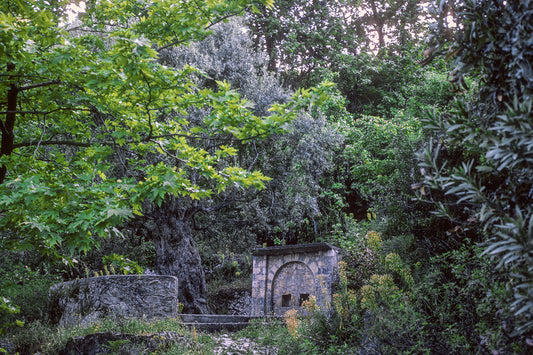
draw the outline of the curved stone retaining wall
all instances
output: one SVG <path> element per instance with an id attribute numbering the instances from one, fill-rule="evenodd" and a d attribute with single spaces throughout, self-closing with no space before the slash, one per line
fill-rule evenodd
<path id="1" fill-rule="evenodd" d="M 89 322 L 94 319 L 109 316 L 140 317 L 152 318 L 173 317 L 177 316 L 179 312 L 178 301 L 178 277 L 162 275 L 111 275 L 75 280 L 54 285 L 50 290 L 51 310 L 52 321 L 64 326 Z"/>

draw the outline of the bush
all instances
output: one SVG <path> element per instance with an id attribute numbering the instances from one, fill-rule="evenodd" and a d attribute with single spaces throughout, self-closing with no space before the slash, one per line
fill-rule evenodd
<path id="1" fill-rule="evenodd" d="M 144 270 L 138 263 L 127 258 L 121 255 L 115 253 L 103 257 L 102 260 L 106 274 L 115 274 L 117 271 L 125 275 L 132 274 L 143 274 Z"/>
<path id="2" fill-rule="evenodd" d="M 284 345 L 290 353 L 298 354 L 303 353 L 309 354 L 344 353 L 349 349 L 359 345 L 363 332 L 363 312 L 360 306 L 359 298 L 356 293 L 348 288 L 348 282 L 346 270 L 346 264 L 340 262 L 340 279 L 339 286 L 330 303 L 320 307 L 316 303 L 316 298 L 312 297 L 303 303 L 300 311 L 293 309 L 287 311 L 284 315 L 284 320 L 287 332 L 292 341 Z"/>
<path id="3" fill-rule="evenodd" d="M 353 290 L 359 290 L 365 283 L 378 269 L 380 265 L 379 250 L 377 245 L 371 246 L 367 238 L 363 237 L 359 237 L 353 241 L 350 245 L 345 246 L 342 250 L 342 258 L 347 280 L 347 287 Z M 368 234 L 363 235 L 367 236 Z"/>
<path id="4" fill-rule="evenodd" d="M 19 307 L 12 304 L 10 300 L 0 295 L 0 335 L 5 335 L 7 328 L 15 326 L 22 326 L 25 324 L 19 320 L 12 321 L 11 319 L 13 314 L 18 314 L 20 311 Z"/>
<path id="5" fill-rule="evenodd" d="M 48 317 L 48 295 L 50 286 L 60 281 L 59 277 L 54 275 L 46 274 L 44 270 L 38 268 L 34 269 L 32 267 L 25 265 L 14 256 L 9 256 L 4 254 L 5 259 L 0 266 L 0 274 L 4 275 L 0 282 L 0 289 L 2 292 L 0 299 L 8 299 L 8 302 L 2 302 L 4 311 L 1 317 L 7 323 L 12 325 L 17 323 L 17 321 L 30 322 L 37 320 L 47 321 Z M 17 312 L 13 312 L 16 308 Z"/>
<path id="6" fill-rule="evenodd" d="M 418 119 L 410 115 L 399 112 L 394 117 L 388 118 L 369 116 L 364 116 L 351 123 L 339 123 L 339 129 L 345 133 L 345 146 L 337 164 L 340 176 L 344 178 L 346 193 L 346 198 L 349 205 L 348 212 L 353 214 L 357 219 L 363 219 L 367 217 L 367 212 L 373 212 L 382 222 L 382 231 L 389 235 L 399 234 L 409 230 L 409 215 L 414 195 L 411 190 L 411 184 L 415 182 L 417 178 L 414 173 L 418 161 L 415 153 L 419 148 L 422 136 L 421 124 Z"/>
<path id="7" fill-rule="evenodd" d="M 479 86 L 470 97 L 459 97 L 455 109 L 430 117 L 427 123 L 435 138 L 428 146 L 422 167 L 425 171 L 425 184 L 420 192 L 422 196 L 436 202 L 440 214 L 449 218 L 455 225 L 455 229 L 480 231 L 486 255 L 497 261 L 494 266 L 507 274 L 512 290 L 507 301 L 513 313 L 514 335 L 527 343 L 533 343 L 533 268 L 533 137 L 532 131 L 533 103 L 533 72 L 530 59 L 533 55 L 533 21 L 533 7 L 531 1 L 482 1 L 442 0 L 437 12 L 438 23 L 433 26 L 435 32 L 431 38 L 432 50 L 441 53 L 447 52 L 455 67 L 449 76 L 457 87 L 466 87 L 466 77 L 470 76 Z M 457 154 L 452 158 L 445 153 L 456 150 Z M 448 22 L 453 16 L 453 24 Z"/>
<path id="8" fill-rule="evenodd" d="M 171 318 L 151 320 L 137 319 L 124 319 L 118 320 L 114 319 L 102 319 L 83 326 L 75 326 L 66 328 L 48 325 L 38 321 L 29 323 L 25 328 L 11 330 L 9 334 L 9 341 L 14 347 L 17 353 L 24 354 L 58 354 L 64 349 L 68 340 L 74 337 L 82 337 L 90 334 L 101 333 L 132 335 L 138 335 L 159 334 L 162 341 L 154 343 L 162 345 L 154 353 L 175 354 L 183 354 L 187 353 L 198 354 L 213 354 L 214 342 L 211 337 L 196 333 L 195 328 L 191 331 L 187 330 L 179 319 Z M 133 344 L 135 353 L 153 353 L 153 345 L 141 341 L 129 344 L 128 340 L 109 341 L 106 346 L 111 350 L 120 350 L 116 353 L 132 353 L 125 350 Z M 167 336 L 173 340 L 167 341 Z M 157 335 L 154 340 L 159 340 Z"/>
<path id="9" fill-rule="evenodd" d="M 427 333 L 428 340 L 434 344 L 434 350 L 452 353 L 485 353 L 489 351 L 504 353 L 520 353 L 525 350 L 514 340 L 508 336 L 512 333 L 509 308 L 505 301 L 509 291 L 507 288 L 508 282 L 504 274 L 499 273 L 494 267 L 494 263 L 481 256 L 482 249 L 478 246 L 472 245 L 466 245 L 458 250 L 449 252 L 432 258 L 428 263 L 423 277 L 417 285 L 414 298 L 416 307 L 423 313 L 426 320 L 431 326 Z"/>

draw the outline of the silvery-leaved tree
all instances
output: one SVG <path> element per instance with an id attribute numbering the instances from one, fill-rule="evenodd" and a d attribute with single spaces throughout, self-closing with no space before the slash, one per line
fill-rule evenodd
<path id="1" fill-rule="evenodd" d="M 513 315 L 515 329 L 506 328 L 510 335 L 530 336 L 533 331 L 533 69 L 533 2 L 528 0 L 496 1 L 451 1 L 442 0 L 436 6 L 438 21 L 435 26 L 428 55 L 445 54 L 452 59 L 455 66 L 449 77 L 460 91 L 467 87 L 465 77 L 469 77 L 476 87 L 469 101 L 459 98 L 455 111 L 436 115 L 427 122 L 436 137 L 429 146 L 422 168 L 426 184 L 420 191 L 425 198 L 437 197 L 440 214 L 450 217 L 456 224 L 455 231 L 480 228 L 486 255 L 494 259 L 498 268 L 508 276 L 510 289 L 509 305 Z M 446 194 L 437 195 L 435 191 L 442 191 Z"/>
<path id="2" fill-rule="evenodd" d="M 231 186 L 262 188 L 267 178 L 258 171 L 249 171 L 230 159 L 237 151 L 231 146 L 281 131 L 300 108 L 308 106 L 322 95 L 321 88 L 297 92 L 287 103 L 272 106 L 268 116 L 259 117 L 253 114 L 248 105 L 227 83 L 219 82 L 213 89 L 197 88 L 190 76 L 196 69 L 187 66 L 181 69 L 171 68 L 161 64 L 159 54 L 170 47 L 204 38 L 215 23 L 255 5 L 253 1 L 218 1 L 204 0 L 178 1 L 89 1 L 75 26 L 69 23 L 66 14 L 70 1 L 24 1 L 6 0 L 0 6 L 0 126 L 1 132 L 0 177 L 0 246 L 6 250 L 37 250 L 44 254 L 65 257 L 76 251 L 85 251 L 98 246 L 98 238 L 107 236 L 124 220 L 143 213 L 143 206 L 170 206 L 168 218 L 159 224 L 162 233 L 155 239 L 159 262 L 181 266 L 180 270 L 191 269 L 189 273 L 175 275 L 191 284 L 201 284 L 184 301 L 191 312 L 204 312 L 201 268 L 187 225 L 180 225 L 178 197 L 185 197 L 189 203 L 211 196 Z M 177 254 L 164 254 L 175 245 L 189 250 L 180 261 L 167 260 Z M 189 122 L 199 110 L 205 113 L 200 124 Z M 178 238 L 179 242 L 169 244 L 167 237 Z M 174 272 L 177 268 L 163 267 L 161 271 Z M 205 148 L 206 140 L 214 143 Z M 226 139 L 216 140 L 222 134 Z M 260 3 L 271 5 L 269 0 Z"/>
<path id="3" fill-rule="evenodd" d="M 201 244 L 203 255 L 209 256 L 217 252 L 238 252 L 254 247 L 259 243 L 277 241 L 295 242 L 300 234 L 299 242 L 312 240 L 326 228 L 320 222 L 324 214 L 318 200 L 324 187 L 323 178 L 325 171 L 332 168 L 333 149 L 339 145 L 340 136 L 317 110 L 302 110 L 287 126 L 287 132 L 272 135 L 265 139 L 240 146 L 236 157 L 242 166 L 257 168 L 272 179 L 262 191 L 229 189 L 192 207 L 190 214 L 194 214 L 194 229 L 195 241 Z M 213 27 L 213 33 L 205 40 L 174 48 L 164 53 L 162 57 L 166 65 L 181 68 L 188 62 L 206 74 L 198 77 L 198 86 L 211 87 L 217 81 L 227 81 L 254 105 L 251 109 L 258 115 L 265 114 L 266 109 L 274 102 L 285 102 L 289 97 L 289 91 L 281 87 L 277 75 L 267 71 L 268 56 L 254 50 L 251 34 L 240 17 Z"/>

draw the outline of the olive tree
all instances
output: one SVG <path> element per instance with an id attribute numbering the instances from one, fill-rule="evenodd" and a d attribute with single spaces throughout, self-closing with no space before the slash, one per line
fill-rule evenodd
<path id="1" fill-rule="evenodd" d="M 236 157 L 241 165 L 258 168 L 271 179 L 262 191 L 229 189 L 209 199 L 204 199 L 195 209 L 193 221 L 194 227 L 193 231 L 206 254 L 216 252 L 242 252 L 264 242 L 271 243 L 275 240 L 290 242 L 312 240 L 325 231 L 326 227 L 319 224 L 324 215 L 324 208 L 318 200 L 325 187 L 324 173 L 332 167 L 333 151 L 340 144 L 340 136 L 318 108 L 315 110 L 303 110 L 296 115 L 295 119 L 285 125 L 286 132 L 273 135 L 265 139 L 253 141 L 253 144 L 240 145 Z M 240 19 L 233 19 L 227 23 L 220 24 L 213 28 L 213 33 L 202 41 L 174 48 L 163 55 L 165 64 L 180 67 L 188 63 L 200 69 L 204 73 L 197 78 L 199 86 L 210 87 L 218 80 L 226 80 L 254 106 L 250 108 L 257 114 L 264 114 L 272 102 L 287 102 L 290 92 L 282 87 L 277 75 L 267 71 L 268 58 L 264 53 L 254 50 L 250 32 Z"/>
<path id="2" fill-rule="evenodd" d="M 262 188 L 268 179 L 259 171 L 243 167 L 230 158 L 237 153 L 233 145 L 281 131 L 283 125 L 295 116 L 295 112 L 320 97 L 320 89 L 300 91 L 285 103 L 272 106 L 268 116 L 255 116 L 246 101 L 225 82 L 217 82 L 215 88 L 198 88 L 191 76 L 197 70 L 189 66 L 178 69 L 163 65 L 159 59 L 161 52 L 173 46 L 205 38 L 214 24 L 255 4 L 248 1 L 182 1 L 175 3 L 164 1 L 89 1 L 76 26 L 69 25 L 66 14 L 69 1 L 32 1 L 24 2 L 8 0 L 0 4 L 0 124 L 1 136 L 0 167 L 0 245 L 5 250 L 37 250 L 44 254 L 68 258 L 75 251 L 86 251 L 98 246 L 99 239 L 117 231 L 114 227 L 126 219 L 167 205 L 169 213 L 156 221 L 160 232 L 154 237 L 161 271 L 179 276 L 184 284 L 200 284 L 185 301 L 190 311 L 201 312 L 207 309 L 194 300 L 202 300 L 202 275 L 198 273 L 199 260 L 185 219 L 180 219 L 181 204 L 176 200 L 183 197 L 190 205 L 223 191 L 230 186 Z M 188 250 L 179 261 L 172 260 L 177 254 L 167 252 L 173 248 Z M 206 113 L 200 125 L 191 123 L 199 111 Z M 202 144 L 210 140 L 209 150 Z M 216 140 L 222 134 L 226 139 Z"/>

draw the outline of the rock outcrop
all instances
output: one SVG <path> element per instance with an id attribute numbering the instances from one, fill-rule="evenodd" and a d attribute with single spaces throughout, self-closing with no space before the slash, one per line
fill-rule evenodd
<path id="1" fill-rule="evenodd" d="M 64 326 L 88 323 L 95 319 L 112 316 L 123 317 L 157 318 L 174 317 L 179 314 L 178 293 L 178 279 L 173 276 L 151 275 L 112 275 L 108 276 L 94 277 L 66 282 L 54 285 L 50 290 L 51 312 L 51 320 Z"/>

